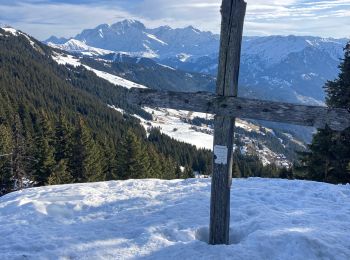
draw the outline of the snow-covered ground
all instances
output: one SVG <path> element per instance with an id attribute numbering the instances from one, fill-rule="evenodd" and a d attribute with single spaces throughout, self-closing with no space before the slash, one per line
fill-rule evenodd
<path id="1" fill-rule="evenodd" d="M 161 132 L 179 141 L 187 143 L 194 145 L 198 148 L 212 149 L 213 145 L 213 137 L 210 133 L 205 133 L 204 131 L 212 131 L 208 126 L 199 127 L 196 131 L 191 124 L 183 122 L 184 118 L 192 119 L 197 116 L 198 117 L 205 118 L 207 114 L 170 109 L 165 109 L 161 108 L 157 109 L 153 109 L 145 107 L 145 110 L 153 115 L 153 120 L 149 121 L 135 115 L 139 120 L 140 118 L 142 124 L 146 129 L 151 126 L 156 128 L 160 128 Z M 208 115 L 209 120 L 213 116 Z M 204 130 L 201 132 L 197 130 Z"/>
<path id="2" fill-rule="evenodd" d="M 59 64 L 64 65 L 71 65 L 76 67 L 80 66 L 84 66 L 87 70 L 89 70 L 93 72 L 99 77 L 104 79 L 115 85 L 116 85 L 130 89 L 131 88 L 147 88 L 147 87 L 117 76 L 106 72 L 97 70 L 90 67 L 80 62 L 79 58 L 76 57 L 71 55 L 64 55 L 57 53 L 53 53 L 55 54 L 51 57 Z"/>
<path id="3" fill-rule="evenodd" d="M 350 259 L 350 186 L 338 186 L 312 182 L 263 179 L 234 180 L 231 201 L 231 245 L 211 246 L 206 243 L 208 236 L 210 185 L 210 179 L 191 179 L 182 181 L 137 180 L 44 187 L 13 193 L 0 198 L 0 259 L 164 259 L 309 259 Z"/>

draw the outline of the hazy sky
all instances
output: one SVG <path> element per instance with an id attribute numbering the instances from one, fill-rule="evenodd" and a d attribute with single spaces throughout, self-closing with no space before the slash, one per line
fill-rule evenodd
<path id="1" fill-rule="evenodd" d="M 154 27 L 167 24 L 173 27 L 181 27 L 192 25 L 200 29 L 218 33 L 220 28 L 220 8 L 221 0 L 0 0 L 0 24 L 12 26 L 28 33 L 42 40 L 47 38 L 51 35 L 70 37 L 87 28 L 93 28 L 102 23 L 113 23 L 126 18 L 141 20 L 149 27 Z M 350 37 L 350 0 L 247 0 L 248 6 L 244 35 L 269 35 L 274 34 L 287 35 L 291 34 L 302 35 L 312 35 L 330 37 Z"/>

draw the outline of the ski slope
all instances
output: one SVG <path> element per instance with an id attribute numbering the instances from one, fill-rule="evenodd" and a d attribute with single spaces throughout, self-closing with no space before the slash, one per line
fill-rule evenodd
<path id="1" fill-rule="evenodd" d="M 37 188 L 9 194 L 0 198 L 0 259 L 165 259 L 291 259 L 295 260 L 332 259 L 350 259 L 350 185 L 340 186 L 304 181 L 290 181 L 274 179 L 238 179 L 233 182 L 231 202 L 231 246 L 210 246 L 206 243 L 208 236 L 210 185 L 210 179 L 191 179 L 170 181 L 152 180 L 136 180 L 56 186 Z"/>

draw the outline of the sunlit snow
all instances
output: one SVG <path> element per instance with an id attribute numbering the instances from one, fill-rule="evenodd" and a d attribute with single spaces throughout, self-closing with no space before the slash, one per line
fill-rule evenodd
<path id="1" fill-rule="evenodd" d="M 281 259 L 285 260 L 350 259 L 350 203 L 350 186 L 338 186 L 314 182 L 261 179 L 233 180 L 231 203 L 231 245 L 213 246 L 207 245 L 210 205 L 210 179 L 192 179 L 183 181 L 137 180 L 42 187 L 9 194 L 0 198 L 0 259 L 166 259 Z"/>
<path id="2" fill-rule="evenodd" d="M 79 66 L 83 66 L 88 70 L 92 71 L 93 72 L 99 77 L 104 79 L 115 85 L 121 86 L 129 89 L 132 88 L 148 88 L 144 86 L 125 79 L 106 72 L 97 70 L 90 67 L 81 63 L 79 59 L 71 55 L 63 55 L 56 53 L 51 57 L 59 64 L 65 65 L 68 64 L 76 67 Z"/>

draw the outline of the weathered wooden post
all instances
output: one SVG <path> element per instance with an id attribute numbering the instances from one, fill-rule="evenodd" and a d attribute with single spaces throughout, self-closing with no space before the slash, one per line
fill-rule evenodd
<path id="1" fill-rule="evenodd" d="M 242 98 L 237 97 L 241 47 L 246 4 L 243 0 L 223 0 L 221 9 L 222 19 L 219 65 L 216 95 L 208 92 L 188 93 L 162 91 L 151 89 L 134 89 L 126 90 L 122 98 L 131 104 L 136 104 L 140 106 L 160 107 L 215 114 L 214 131 L 214 144 L 211 198 L 209 244 L 229 244 L 230 204 L 230 192 L 232 177 L 233 149 L 235 117 L 263 120 L 323 128 L 327 126 L 336 131 L 342 131 L 350 126 L 350 113 L 346 109 L 299 105 L 280 102 L 276 102 Z"/>
<path id="2" fill-rule="evenodd" d="M 230 191 L 232 180 L 233 149 L 234 137 L 235 118 L 227 116 L 215 116 L 214 131 L 213 165 L 211 195 L 210 229 L 209 240 L 209 244 L 229 244 L 230 208 Z M 223 0 L 221 8 L 222 19 L 219 63 L 216 92 L 218 96 L 228 96 L 237 97 L 242 37 L 244 20 L 246 9 L 246 3 L 242 0 Z"/>

